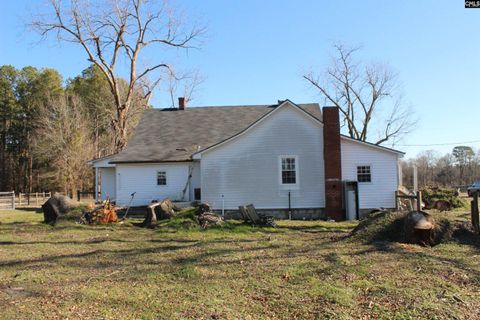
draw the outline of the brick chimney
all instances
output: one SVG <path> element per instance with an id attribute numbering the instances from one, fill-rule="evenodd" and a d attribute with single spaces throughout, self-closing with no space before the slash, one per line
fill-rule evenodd
<path id="1" fill-rule="evenodd" d="M 185 97 L 179 97 L 178 100 L 179 104 L 177 105 L 179 106 L 178 109 L 181 110 L 185 110 L 186 108 L 186 101 Z"/>
<path id="2" fill-rule="evenodd" d="M 324 155 L 325 177 L 325 197 L 326 202 L 325 209 L 327 217 L 334 219 L 336 221 L 344 220 L 345 218 L 342 209 L 342 187 L 341 164 L 341 151 L 340 134 L 339 111 L 337 107 L 323 107 L 324 137 Z"/>

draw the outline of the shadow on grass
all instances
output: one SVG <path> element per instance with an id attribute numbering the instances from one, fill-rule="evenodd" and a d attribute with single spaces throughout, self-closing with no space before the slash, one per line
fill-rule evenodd
<path id="1" fill-rule="evenodd" d="M 43 214 L 42 208 L 40 207 L 17 207 L 16 209 L 18 210 L 32 212 L 40 214 Z"/>
<path id="2" fill-rule="evenodd" d="M 2 224 L 0 226 L 4 227 L 22 225 L 27 226 L 40 225 L 44 225 L 43 223 L 34 221 L 13 221 L 11 222 L 2 222 Z"/>
<path id="3" fill-rule="evenodd" d="M 312 225 L 302 226 L 296 225 L 290 226 L 286 226 L 282 225 L 277 227 L 279 229 L 278 230 L 287 232 L 290 231 L 298 231 L 308 233 L 343 233 L 350 232 L 351 228 L 352 227 L 344 226 L 338 226 L 333 224 L 329 224 L 318 226 Z"/>
<path id="4" fill-rule="evenodd" d="M 189 245 L 170 245 L 154 247 L 140 248 L 110 250 L 104 249 L 95 250 L 87 252 L 71 254 L 61 255 L 57 255 L 43 256 L 39 258 L 30 259 L 24 260 L 17 260 L 4 262 L 0 262 L 0 267 L 17 266 L 26 264 L 30 264 L 54 262 L 63 261 L 61 260 L 68 259 L 83 258 L 91 256 L 102 256 L 106 254 L 111 254 L 115 256 L 123 257 L 138 256 L 144 254 L 168 251 L 172 251 L 189 248 L 196 245 L 196 243 Z"/>

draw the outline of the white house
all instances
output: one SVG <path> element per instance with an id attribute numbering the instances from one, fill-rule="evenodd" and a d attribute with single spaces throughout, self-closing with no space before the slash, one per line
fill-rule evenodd
<path id="1" fill-rule="evenodd" d="M 146 110 L 127 148 L 118 154 L 89 162 L 96 168 L 96 185 L 101 191 L 101 199 L 109 197 L 121 205 L 127 205 L 135 192 L 132 204 L 138 206 L 150 204 L 152 200 L 168 198 L 179 201 L 190 201 L 197 200 L 209 203 L 214 209 L 234 213 L 240 205 L 253 203 L 257 209 L 267 211 L 279 216 L 318 218 L 330 217 L 339 220 L 358 217 L 359 213 L 379 207 L 395 208 L 395 193 L 399 184 L 398 160 L 404 154 L 399 151 L 356 140 L 340 134 L 338 109 L 333 107 L 323 107 L 323 115 L 318 104 L 296 104 L 288 100 L 282 101 L 275 105 L 187 108 L 181 99 L 179 109 L 154 109 Z"/>

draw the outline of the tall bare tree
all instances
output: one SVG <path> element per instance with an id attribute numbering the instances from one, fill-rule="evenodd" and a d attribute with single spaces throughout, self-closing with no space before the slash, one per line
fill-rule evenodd
<path id="1" fill-rule="evenodd" d="M 195 25 L 187 26 L 180 14 L 167 5 L 165 1 L 131 0 L 107 0 L 95 2 L 83 0 L 71 0 L 66 4 L 60 0 L 50 0 L 52 13 L 38 16 L 31 24 L 43 37 L 51 33 L 55 33 L 60 41 L 72 42 L 81 46 L 87 55 L 89 61 L 96 65 L 106 77 L 115 102 L 116 112 L 112 122 L 115 133 L 115 150 L 120 152 L 127 144 L 127 119 L 138 88 L 142 88 L 144 101 L 147 106 L 153 91 L 165 76 L 175 76 L 173 65 L 167 61 L 160 61 L 151 65 L 144 62 L 144 67 L 139 67 L 141 57 L 147 47 L 157 46 L 157 59 L 162 60 L 161 53 L 165 59 L 169 56 L 159 49 L 174 48 L 186 49 L 195 47 L 205 28 Z M 121 84 L 117 66 L 123 60 L 128 66 L 128 84 L 125 91 Z"/>
<path id="2" fill-rule="evenodd" d="M 35 146 L 35 154 L 37 158 L 49 162 L 49 164 L 54 170 L 48 173 L 50 180 L 55 182 L 54 186 L 62 188 L 65 193 L 75 195 L 77 190 L 83 190 L 89 186 L 84 184 L 92 179 L 92 173 L 91 168 L 87 165 L 87 161 L 93 157 L 95 150 L 91 133 L 89 129 L 88 118 L 83 112 L 80 100 L 75 96 L 63 96 L 59 97 L 49 98 L 44 110 L 41 114 L 40 119 L 42 126 L 38 130 L 37 142 Z"/>
<path id="3" fill-rule="evenodd" d="M 325 103 L 336 105 L 340 110 L 344 125 L 347 129 L 349 136 L 362 141 L 366 141 L 372 130 L 376 130 L 375 144 L 381 144 L 387 142 L 393 143 L 411 130 L 414 122 L 410 108 L 403 104 L 399 93 L 397 76 L 387 66 L 380 64 L 360 64 L 353 57 L 360 48 L 349 48 L 339 44 L 334 45 L 335 54 L 332 65 L 326 69 L 324 73 L 319 75 L 311 71 L 303 76 L 325 99 Z"/>

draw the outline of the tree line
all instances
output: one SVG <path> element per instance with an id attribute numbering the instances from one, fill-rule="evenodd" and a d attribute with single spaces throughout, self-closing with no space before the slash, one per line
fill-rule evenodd
<path id="1" fill-rule="evenodd" d="M 413 187 L 413 174 L 414 166 L 417 166 L 417 179 L 419 188 L 428 187 L 452 187 L 468 185 L 480 179 L 480 149 L 476 152 L 469 146 L 457 146 L 452 149 L 452 152 L 442 155 L 438 152 L 433 150 L 427 150 L 420 153 L 414 158 L 402 162 L 403 184 L 408 187 Z"/>
<path id="2" fill-rule="evenodd" d="M 99 68 L 93 65 L 84 70 L 81 74 L 64 82 L 61 74 L 56 70 L 50 68 L 40 69 L 28 66 L 20 70 L 8 65 L 0 66 L 0 189 L 20 192 L 47 191 L 53 190 L 73 194 L 78 190 L 92 189 L 93 171 L 87 164 L 88 160 L 111 154 L 116 150 L 116 137 L 113 129 L 116 116 L 115 101 L 105 77 Z M 137 87 L 134 92 L 131 105 L 125 117 L 127 132 L 136 125 L 143 110 L 149 107 L 141 88 Z M 128 88 L 128 82 L 119 78 L 119 85 Z"/>

